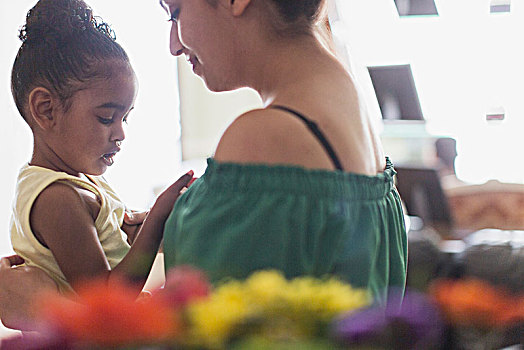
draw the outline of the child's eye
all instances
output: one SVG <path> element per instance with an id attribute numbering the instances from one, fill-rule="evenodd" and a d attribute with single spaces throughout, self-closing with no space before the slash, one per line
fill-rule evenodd
<path id="1" fill-rule="evenodd" d="M 112 120 L 114 119 L 110 118 L 97 117 L 98 121 L 103 124 L 105 125 L 109 125 L 114 121 Z"/>
<path id="2" fill-rule="evenodd" d="M 122 121 L 127 124 L 128 122 L 128 116 L 125 116 Z"/>
<path id="3" fill-rule="evenodd" d="M 176 10 L 172 12 L 170 19 L 168 21 L 176 23 L 178 22 L 178 18 L 180 11 L 181 10 L 177 9 Z"/>

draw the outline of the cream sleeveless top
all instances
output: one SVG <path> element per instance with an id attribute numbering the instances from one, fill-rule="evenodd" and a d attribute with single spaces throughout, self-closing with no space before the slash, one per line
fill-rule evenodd
<path id="1" fill-rule="evenodd" d="M 92 176 L 81 178 L 75 177 L 63 172 L 58 172 L 37 166 L 25 165 L 20 171 L 18 178 L 12 212 L 10 227 L 11 241 L 14 251 L 23 258 L 27 266 L 35 266 L 45 271 L 57 284 L 61 292 L 73 291 L 59 267 L 51 251 L 40 243 L 33 233 L 30 224 L 30 214 L 33 204 L 40 193 L 47 187 L 56 181 L 84 188 L 94 193 L 98 198 L 101 204 L 100 210 L 95 222 L 95 225 L 101 245 L 111 268 L 113 268 L 120 262 L 130 249 L 125 233 L 121 229 L 125 211 L 125 206 L 114 191 L 102 177 Z"/>

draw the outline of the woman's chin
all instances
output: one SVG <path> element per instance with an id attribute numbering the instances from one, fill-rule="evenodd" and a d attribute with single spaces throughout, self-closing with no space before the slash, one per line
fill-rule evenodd
<path id="1" fill-rule="evenodd" d="M 205 76 L 199 76 L 203 81 L 206 85 L 207 89 L 213 92 L 227 92 L 235 90 L 239 88 L 240 87 L 236 87 L 228 86 L 224 85 L 224 81 L 220 82 L 215 81 L 217 80 L 206 79 Z"/>

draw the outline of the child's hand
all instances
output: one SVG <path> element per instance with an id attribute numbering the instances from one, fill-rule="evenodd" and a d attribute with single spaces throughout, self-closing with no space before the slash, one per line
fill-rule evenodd
<path id="1" fill-rule="evenodd" d="M 143 212 L 129 211 L 131 212 L 126 212 L 124 216 L 124 220 L 123 224 L 121 228 L 125 232 L 127 236 L 127 240 L 130 245 L 133 243 L 137 236 L 142 224 L 146 218 L 149 212 Z"/>
<path id="2" fill-rule="evenodd" d="M 159 220 L 166 220 L 168 216 L 171 212 L 173 208 L 175 202 L 179 196 L 189 185 L 192 181 L 194 172 L 191 170 L 180 178 L 163 192 L 159 195 L 155 203 L 151 209 L 148 218 L 151 217 L 155 218 Z"/>
<path id="3" fill-rule="evenodd" d="M 191 186 L 194 181 L 198 179 L 199 178 L 193 177 L 186 186 L 182 189 L 180 193 L 182 194 L 186 192 L 189 187 Z"/>

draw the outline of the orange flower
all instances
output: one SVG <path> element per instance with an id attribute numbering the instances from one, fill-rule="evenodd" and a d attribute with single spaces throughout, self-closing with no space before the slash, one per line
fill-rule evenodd
<path id="1" fill-rule="evenodd" d="M 42 300 L 42 319 L 53 327 L 78 341 L 112 347 L 116 346 L 159 343 L 174 338 L 180 328 L 180 323 L 177 315 L 163 302 L 154 298 L 144 298 L 137 302 L 135 293 L 123 283 L 112 283 L 109 288 L 105 281 L 93 281 L 77 289 L 78 297 L 74 301 L 63 296 L 54 295 Z"/>
<path id="2" fill-rule="evenodd" d="M 495 287 L 484 281 L 477 279 L 468 279 L 464 280 L 442 280 L 435 282 L 429 291 L 433 296 L 451 322 L 462 325 L 471 325 L 485 328 L 501 326 L 505 326 L 519 320 L 524 320 L 524 295 L 516 296 L 510 294 L 504 290 Z"/>

